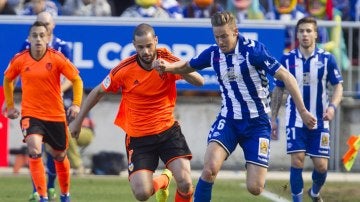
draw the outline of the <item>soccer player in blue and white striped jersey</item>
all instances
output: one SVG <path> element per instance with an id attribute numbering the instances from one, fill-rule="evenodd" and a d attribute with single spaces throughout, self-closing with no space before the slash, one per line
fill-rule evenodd
<path id="1" fill-rule="evenodd" d="M 211 19 L 214 37 L 217 44 L 211 46 L 189 61 L 181 61 L 170 64 L 163 60 L 158 59 L 154 65 L 160 72 L 185 73 L 211 67 L 215 70 L 221 90 L 222 104 L 220 112 L 212 127 L 208 137 L 208 144 L 205 156 L 203 170 L 196 187 L 194 201 L 206 202 L 211 200 L 212 187 L 216 177 L 224 162 L 239 144 L 243 148 L 247 169 L 247 178 L 246 182 L 248 191 L 255 196 L 263 192 L 269 159 L 271 127 L 269 115 L 270 109 L 269 86 L 266 75 L 267 73 L 283 81 L 293 98 L 304 122 L 311 129 L 317 121 L 305 107 L 295 79 L 281 64 L 268 53 L 266 47 L 260 42 L 245 38 L 239 34 L 235 18 L 229 11 L 222 11 L 214 14 Z"/>
<path id="2" fill-rule="evenodd" d="M 333 55 L 316 46 L 317 32 L 317 23 L 315 19 L 311 17 L 306 17 L 299 20 L 296 27 L 297 38 L 299 41 L 299 47 L 284 55 L 281 62 L 296 78 L 302 95 L 305 106 L 317 119 L 317 123 L 314 128 L 308 129 L 301 119 L 298 111 L 296 110 L 294 101 L 292 96 L 287 98 L 286 115 L 287 153 L 291 155 L 290 182 L 292 197 L 294 202 L 302 201 L 303 191 L 303 183 L 302 172 L 304 165 L 305 155 L 309 155 L 313 162 L 314 168 L 312 175 L 313 182 L 312 187 L 308 191 L 308 195 L 315 201 L 322 201 L 319 193 L 321 188 L 325 182 L 327 174 L 328 160 L 330 156 L 330 143 L 329 123 L 334 117 L 335 111 L 341 100 L 343 91 L 342 83 L 343 79 L 340 72 Z M 276 119 L 282 100 L 284 83 L 281 81 L 276 81 L 276 87 L 274 90 L 272 98 L 272 134 L 276 139 L 277 129 Z M 329 85 L 333 86 L 333 95 L 329 99 L 328 90 Z"/>

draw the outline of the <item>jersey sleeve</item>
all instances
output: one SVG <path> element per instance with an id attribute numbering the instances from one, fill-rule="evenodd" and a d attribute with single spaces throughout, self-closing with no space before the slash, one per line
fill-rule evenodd
<path id="1" fill-rule="evenodd" d="M 61 64 L 62 68 L 61 71 L 62 73 L 67 79 L 72 80 L 78 75 L 79 75 L 79 71 L 71 61 L 63 55 L 61 54 L 57 54 L 59 62 L 63 63 Z"/>
<path id="2" fill-rule="evenodd" d="M 211 57 L 213 49 L 213 46 L 211 46 L 203 51 L 197 56 L 193 58 L 189 61 L 190 66 L 194 69 L 198 70 L 202 70 L 203 69 L 211 66 Z"/>
<path id="3" fill-rule="evenodd" d="M 272 76 L 274 76 L 276 72 L 279 68 L 280 67 L 280 63 L 272 56 L 270 54 L 267 49 L 263 44 L 259 42 L 255 42 L 254 45 L 253 49 L 253 53 L 249 55 L 250 64 L 254 65 L 257 68 L 259 68 L 266 71 L 266 72 Z"/>
<path id="4" fill-rule="evenodd" d="M 19 61 L 14 59 L 12 59 L 8 65 L 4 73 L 4 77 L 5 75 L 8 79 L 13 80 L 20 74 L 20 68 Z"/>
<path id="5" fill-rule="evenodd" d="M 281 87 L 281 88 L 285 87 L 285 85 L 283 81 L 281 80 L 279 80 L 275 78 L 275 84 L 277 87 Z M 286 61 L 285 63 L 286 57 L 287 56 L 283 55 L 280 61 L 281 65 L 285 68 L 288 69 L 287 65 L 286 67 Z"/>
<path id="6" fill-rule="evenodd" d="M 122 85 L 120 81 L 120 75 L 118 74 L 112 74 L 112 72 L 110 72 L 103 80 L 101 84 L 102 89 L 106 92 L 109 92 L 116 93 L 120 90 Z"/>
<path id="7" fill-rule="evenodd" d="M 343 79 L 340 71 L 336 62 L 335 57 L 331 54 L 330 53 L 327 65 L 328 74 L 328 78 L 326 79 L 332 84 L 330 85 L 335 85 L 339 83 L 343 82 Z"/>

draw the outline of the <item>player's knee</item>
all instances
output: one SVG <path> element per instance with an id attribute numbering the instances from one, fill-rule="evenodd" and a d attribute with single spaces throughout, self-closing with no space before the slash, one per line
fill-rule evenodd
<path id="1" fill-rule="evenodd" d="M 327 172 L 327 165 L 317 165 L 315 169 L 316 169 L 316 171 L 320 173 L 324 173 Z"/>
<path id="2" fill-rule="evenodd" d="M 191 181 L 183 180 L 184 181 L 180 181 L 176 184 L 178 184 L 178 190 L 182 193 L 189 193 L 193 192 L 193 185 Z"/>
<path id="3" fill-rule="evenodd" d="M 136 189 L 135 191 L 133 188 L 133 193 L 135 197 L 138 201 L 147 201 L 150 197 L 152 194 L 152 192 L 151 191 L 143 190 Z"/>
<path id="4" fill-rule="evenodd" d="M 213 182 L 215 179 L 218 173 L 218 169 L 217 171 L 213 166 L 207 166 L 209 167 L 205 167 L 202 172 L 202 178 L 207 181 L 209 182 Z"/>
<path id="5" fill-rule="evenodd" d="M 247 187 L 248 191 L 252 194 L 256 196 L 261 194 L 263 192 L 264 188 L 263 186 L 255 185 L 251 185 Z"/>

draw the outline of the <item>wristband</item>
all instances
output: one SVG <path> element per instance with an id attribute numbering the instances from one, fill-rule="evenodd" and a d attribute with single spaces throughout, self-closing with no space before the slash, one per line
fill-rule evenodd
<path id="1" fill-rule="evenodd" d="M 332 107 L 334 110 L 335 112 L 336 110 L 336 106 L 334 104 L 330 103 L 328 106 L 328 107 Z"/>

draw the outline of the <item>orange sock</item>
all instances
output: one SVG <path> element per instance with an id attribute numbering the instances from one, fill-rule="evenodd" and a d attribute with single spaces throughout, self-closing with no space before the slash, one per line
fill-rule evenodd
<path id="1" fill-rule="evenodd" d="M 192 201 L 193 191 L 192 189 L 189 193 L 187 193 L 185 194 L 180 192 L 178 189 L 176 192 L 175 198 L 175 202 L 190 202 Z"/>
<path id="2" fill-rule="evenodd" d="M 59 183 L 61 194 L 67 194 L 69 193 L 70 181 L 70 163 L 67 157 L 66 155 L 63 161 L 58 161 L 54 160 Z"/>
<path id="3" fill-rule="evenodd" d="M 40 196 L 47 197 L 47 193 L 46 178 L 45 170 L 41 156 L 40 158 L 29 158 L 29 169 L 34 183 L 36 188 L 36 190 L 39 194 Z"/>
<path id="4" fill-rule="evenodd" d="M 163 175 L 160 175 L 156 177 L 154 177 L 153 181 L 154 193 L 158 191 L 160 189 L 167 187 L 167 186 L 169 183 L 169 178 L 165 175 L 161 174 Z"/>

